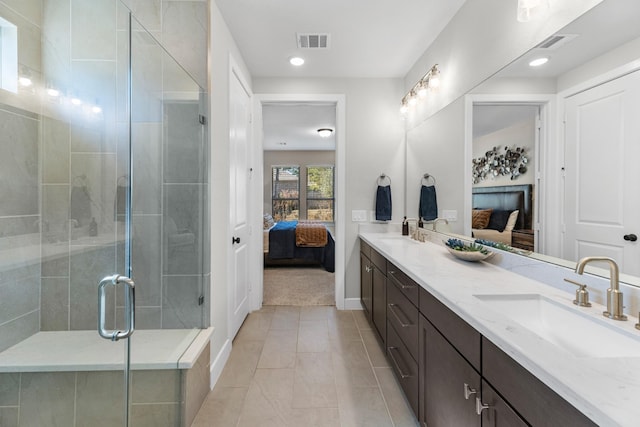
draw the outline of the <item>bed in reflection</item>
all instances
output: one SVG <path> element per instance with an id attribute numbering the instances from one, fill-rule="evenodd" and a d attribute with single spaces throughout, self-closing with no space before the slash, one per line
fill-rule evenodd
<path id="1" fill-rule="evenodd" d="M 335 241 L 329 230 L 323 223 L 311 221 L 282 221 L 275 223 L 270 216 L 265 215 L 264 220 L 263 244 L 264 250 L 264 266 L 291 265 L 304 265 L 315 264 L 320 265 L 330 272 L 335 272 Z"/>
<path id="2" fill-rule="evenodd" d="M 514 230 L 530 230 L 532 226 L 532 185 L 517 185 L 486 187 L 474 187 L 472 191 L 472 236 L 477 239 L 487 240 L 512 245 Z"/>

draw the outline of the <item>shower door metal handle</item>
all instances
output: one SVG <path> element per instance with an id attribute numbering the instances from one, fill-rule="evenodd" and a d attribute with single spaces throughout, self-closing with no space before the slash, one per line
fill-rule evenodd
<path id="1" fill-rule="evenodd" d="M 135 285 L 133 280 L 128 277 L 116 274 L 111 276 L 104 277 L 100 282 L 98 288 L 98 332 L 101 337 L 114 341 L 131 336 L 135 329 Z M 105 325 L 106 323 L 106 290 L 107 286 L 112 286 L 116 287 L 122 284 L 125 290 L 124 299 L 125 330 L 107 330 Z"/>

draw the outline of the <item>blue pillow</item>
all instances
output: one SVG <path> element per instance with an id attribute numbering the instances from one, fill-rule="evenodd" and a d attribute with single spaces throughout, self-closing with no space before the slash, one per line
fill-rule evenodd
<path id="1" fill-rule="evenodd" d="M 508 210 L 493 210 L 488 224 L 486 228 L 496 230 L 502 232 L 505 228 L 510 215 L 514 211 Z"/>

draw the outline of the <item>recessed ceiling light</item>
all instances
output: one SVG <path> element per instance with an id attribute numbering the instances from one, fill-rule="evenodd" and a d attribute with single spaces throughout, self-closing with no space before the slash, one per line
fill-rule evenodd
<path id="1" fill-rule="evenodd" d="M 321 128 L 317 130 L 317 131 L 320 137 L 325 138 L 327 138 L 332 135 L 333 129 L 327 128 Z"/>
<path id="2" fill-rule="evenodd" d="M 300 66 L 304 64 L 304 59 L 300 57 L 291 57 L 289 60 L 290 64 L 296 66 Z"/>
<path id="3" fill-rule="evenodd" d="M 539 57 L 541 58 L 537 58 L 529 62 L 529 66 L 534 67 L 540 66 L 548 62 L 549 58 L 547 57 Z"/>

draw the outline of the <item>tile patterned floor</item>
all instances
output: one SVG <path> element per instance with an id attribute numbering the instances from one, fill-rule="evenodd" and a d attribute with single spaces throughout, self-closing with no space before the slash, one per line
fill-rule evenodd
<path id="1" fill-rule="evenodd" d="M 361 311 L 337 311 L 335 307 L 319 306 L 296 307 L 278 306 L 267 306 L 249 315 L 234 341 L 231 356 L 214 390 L 210 392 L 191 427 L 275 426 L 310 427 L 319 426 L 414 427 L 418 425 L 371 329 Z"/>

